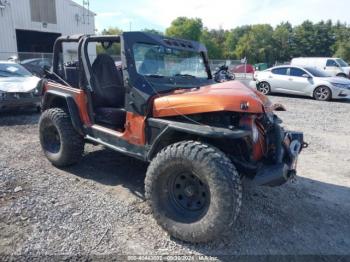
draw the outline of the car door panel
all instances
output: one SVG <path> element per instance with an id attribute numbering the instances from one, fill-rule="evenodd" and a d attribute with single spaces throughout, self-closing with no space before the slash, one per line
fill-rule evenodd
<path id="1" fill-rule="evenodd" d="M 334 59 L 328 59 L 326 63 L 326 66 L 324 68 L 325 71 L 331 75 L 334 76 L 338 74 L 340 70 L 339 71 L 339 66 Z"/>
<path id="2" fill-rule="evenodd" d="M 284 87 L 288 78 L 287 72 L 287 68 L 277 68 L 273 69 L 268 77 L 272 92 L 279 92 L 284 89 Z"/>
<path id="3" fill-rule="evenodd" d="M 308 88 L 311 84 L 312 80 L 312 78 L 308 78 L 304 76 L 309 74 L 305 71 L 299 68 L 295 68 L 291 67 L 288 72 L 289 76 L 288 77 L 288 84 L 286 84 L 286 88 L 288 93 L 299 95 L 303 95 L 307 93 Z"/>

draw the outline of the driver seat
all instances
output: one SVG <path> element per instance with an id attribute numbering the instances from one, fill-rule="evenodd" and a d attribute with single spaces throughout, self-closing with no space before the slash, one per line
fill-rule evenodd
<path id="1" fill-rule="evenodd" d="M 92 65 L 92 74 L 91 79 L 94 91 L 92 93 L 93 107 L 95 114 L 95 122 L 107 127 L 115 129 L 124 129 L 124 125 L 126 120 L 126 112 L 124 108 L 125 91 L 123 83 L 123 78 L 121 72 L 118 70 L 112 57 L 106 54 L 99 54 Z"/>

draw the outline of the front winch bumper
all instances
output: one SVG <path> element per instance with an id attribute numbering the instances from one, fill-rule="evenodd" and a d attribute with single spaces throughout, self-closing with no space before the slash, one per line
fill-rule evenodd
<path id="1" fill-rule="evenodd" d="M 298 157 L 303 148 L 307 148 L 308 144 L 304 142 L 303 133 L 297 132 L 284 132 L 281 130 L 277 130 L 281 132 L 282 136 L 278 135 L 277 141 L 279 144 L 276 151 L 275 162 L 274 164 L 262 165 L 259 169 L 254 179 L 254 183 L 261 186 L 279 186 L 285 183 L 296 176 L 296 170 Z"/>

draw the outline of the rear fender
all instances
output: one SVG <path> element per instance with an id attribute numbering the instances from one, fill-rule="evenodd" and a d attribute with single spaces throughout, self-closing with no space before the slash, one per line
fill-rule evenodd
<path id="1" fill-rule="evenodd" d="M 50 90 L 44 93 L 42 100 L 42 111 L 44 111 L 50 108 L 55 108 L 57 107 L 65 109 L 69 114 L 72 122 L 72 124 L 75 130 L 82 135 L 84 135 L 83 126 L 79 113 L 79 111 L 76 103 L 74 99 L 71 95 L 61 92 L 54 90 Z"/>

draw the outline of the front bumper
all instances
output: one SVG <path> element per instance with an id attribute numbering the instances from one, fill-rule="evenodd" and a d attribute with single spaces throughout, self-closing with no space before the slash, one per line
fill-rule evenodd
<path id="1" fill-rule="evenodd" d="M 284 131 L 281 128 L 277 127 L 275 132 L 280 133 L 275 136 L 282 138 L 277 140 L 276 149 L 273 164 L 265 164 L 260 167 L 253 181 L 258 185 L 263 186 L 279 186 L 285 183 L 296 176 L 296 170 L 298 157 L 303 148 L 307 148 L 308 144 L 304 142 L 303 133 L 298 132 Z"/>
<path id="2" fill-rule="evenodd" d="M 0 95 L 0 109 L 14 108 L 21 107 L 28 107 L 33 106 L 35 107 L 40 106 L 41 101 L 41 97 L 37 96 L 32 93 L 3 93 L 1 94 Z"/>
<path id="3" fill-rule="evenodd" d="M 333 87 L 332 90 L 332 98 L 335 99 L 339 99 L 350 98 L 350 89 L 341 88 L 337 88 Z"/>

